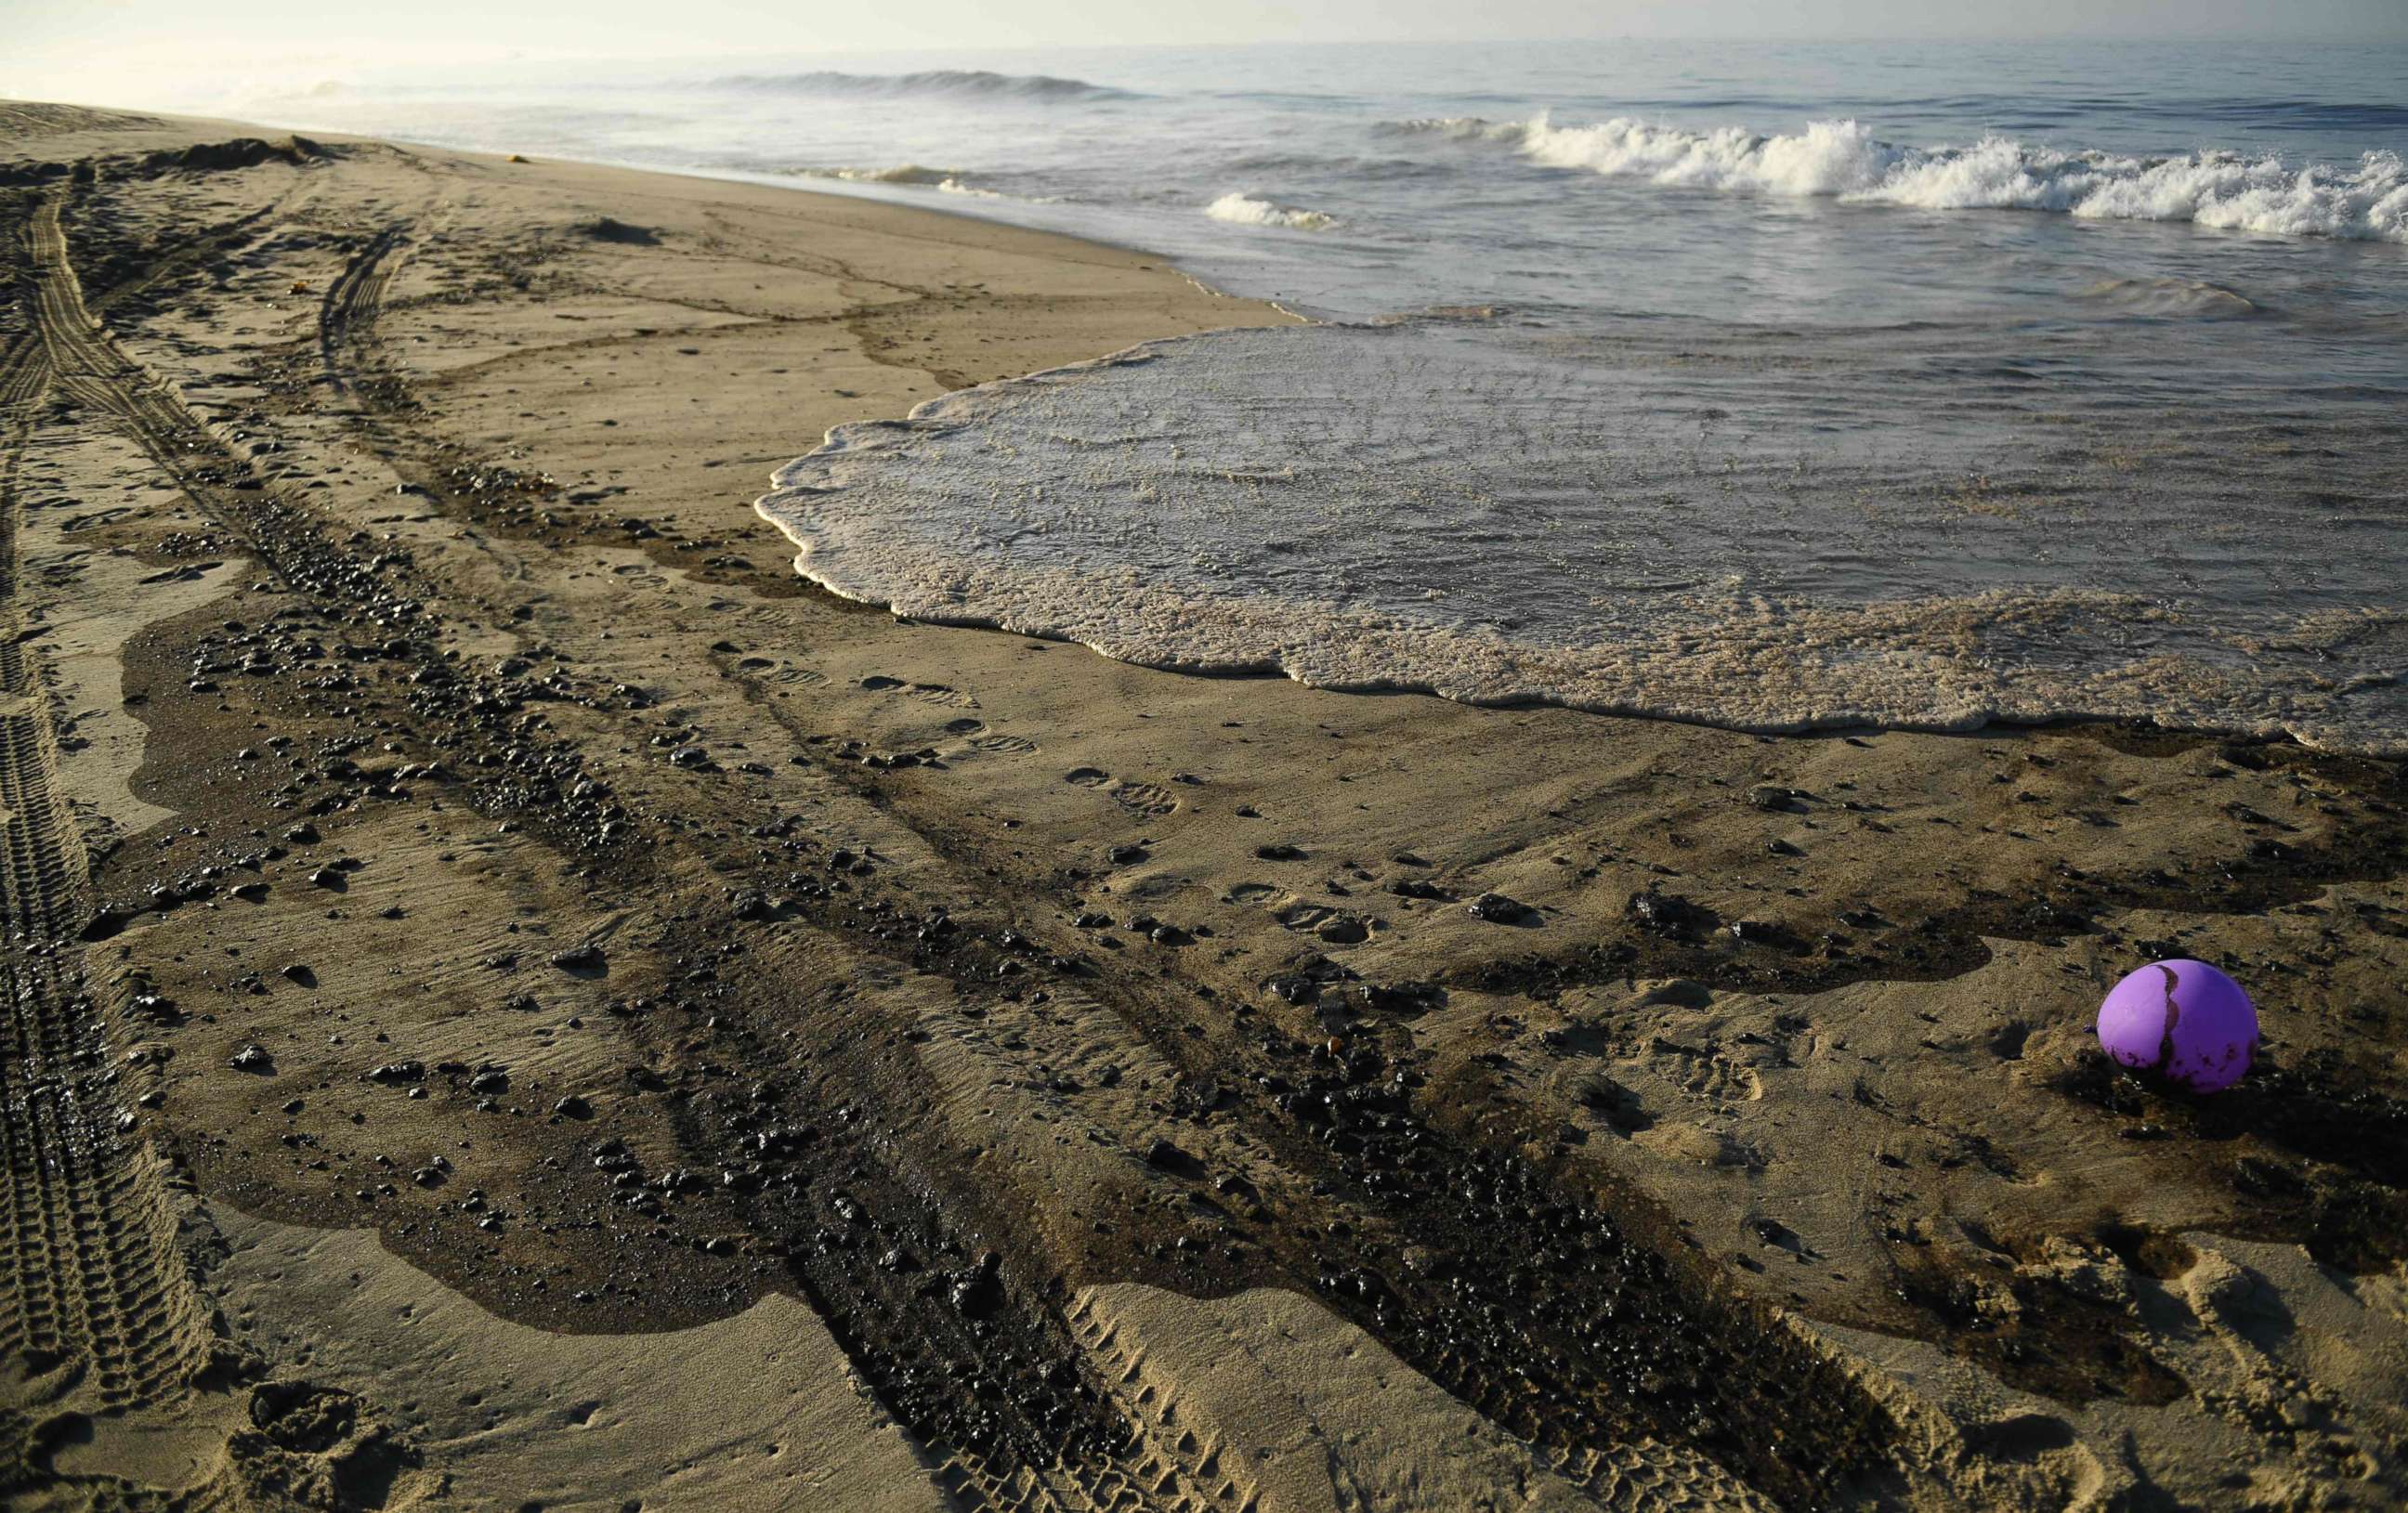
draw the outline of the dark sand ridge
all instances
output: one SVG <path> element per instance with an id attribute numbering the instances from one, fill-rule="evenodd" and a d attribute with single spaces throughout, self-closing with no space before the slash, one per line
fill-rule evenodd
<path id="1" fill-rule="evenodd" d="M 1326 1507 L 2146 1501 L 2383 1506 L 2397 1497 L 2403 1413 L 2401 781 L 2396 766 L 2109 729 L 1801 739 L 1160 674 L 1008 635 L 916 627 L 805 589 L 749 506 L 767 473 L 839 421 L 896 415 L 937 392 L 1276 311 L 1208 294 L 1148 257 L 861 201 L 595 169 L 11 107 L 0 219 L 16 293 L 0 340 L 11 565 L 11 964 L 22 1004 L 6 1066 L 16 1234 L 0 1316 L 0 1485 L 32 1506 L 108 1503 L 111 1477 L 268 1506 Z M 2267 1012 L 2269 1066 L 2239 1094 L 2196 1106 L 2105 1074 L 2086 1016 L 2118 972 L 2177 952 L 2226 962 Z"/>

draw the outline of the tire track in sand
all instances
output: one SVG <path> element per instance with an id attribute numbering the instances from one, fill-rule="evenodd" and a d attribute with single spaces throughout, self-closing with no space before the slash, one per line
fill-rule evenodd
<path id="1" fill-rule="evenodd" d="M 390 255 L 400 242 L 407 228 L 396 223 L 380 231 L 349 261 L 322 295 L 318 323 L 318 345 L 330 387 L 337 393 L 349 393 L 351 385 L 342 353 L 351 337 L 354 321 L 374 321 L 395 262 Z"/>
<path id="2" fill-rule="evenodd" d="M 79 931 L 90 911 L 89 870 L 58 780 L 58 753 L 37 654 L 27 648 L 16 566 L 22 460 L 36 412 L 70 374 L 82 378 L 96 330 L 68 265 L 58 199 L 50 198 L 8 230 L 34 274 L 26 329 L 0 353 L 0 1169 L 6 1169 L 0 1251 L 0 1492 L 31 1471 L 43 1445 L 93 1417 L 126 1413 L 174 1395 L 208 1353 L 211 1336 L 174 1245 L 175 1223 L 157 1168 L 145 1149 L 125 1139 L 129 1121 L 114 1097 L 99 995 L 86 978 Z"/>

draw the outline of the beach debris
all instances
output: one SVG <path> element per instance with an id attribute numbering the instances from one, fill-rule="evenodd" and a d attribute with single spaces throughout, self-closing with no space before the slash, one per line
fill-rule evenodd
<path id="1" fill-rule="evenodd" d="M 1202 1163 L 1191 1153 L 1166 1138 L 1157 1137 L 1151 1142 L 1144 1155 L 1146 1164 L 1157 1170 L 1182 1175 L 1195 1175 L 1202 1171 Z"/>
<path id="2" fill-rule="evenodd" d="M 1626 904 L 1625 916 L 1641 928 L 1670 940 L 1692 940 L 1712 931 L 1719 921 L 1713 913 L 1684 897 L 1664 893 L 1652 885 L 1644 891 L 1633 893 Z"/>
<path id="3" fill-rule="evenodd" d="M 954 1308 L 965 1316 L 974 1320 L 991 1317 L 1003 1304 L 1004 1292 L 999 1275 L 1001 1257 L 996 1251 L 988 1250 L 982 1253 L 974 1266 L 964 1268 L 954 1273 L 952 1279 L 951 1296 Z"/>
<path id="4" fill-rule="evenodd" d="M 138 917 L 139 911 L 122 905 L 108 905 L 96 909 L 79 933 L 79 938 L 86 942 L 96 942 L 111 938 L 122 933 L 132 921 Z"/>
<path id="5" fill-rule="evenodd" d="M 628 245 L 658 245 L 658 236 L 652 229 L 618 221 L 606 215 L 580 223 L 578 229 L 591 239 Z"/>
<path id="6" fill-rule="evenodd" d="M 2246 992 L 2229 977 L 2208 963 L 2187 959 L 2172 959 L 2150 963 L 2124 977 L 2107 994 L 2099 1010 L 2096 1030 L 2102 1049 L 2122 1066 L 2157 1073 L 2171 1082 L 2197 1092 L 2215 1092 L 2235 1084 L 2248 1071 L 2258 1042 L 2258 1014 Z"/>
<path id="7" fill-rule="evenodd" d="M 1805 949 L 1804 943 L 1790 930 L 1777 921 L 1756 920 L 1732 921 L 1726 928 L 1730 937 L 1743 945 L 1764 947 L 1797 953 Z"/>
<path id="8" fill-rule="evenodd" d="M 1477 919 L 1490 922 L 1515 922 L 1531 912 L 1527 906 L 1507 895 L 1492 892 L 1480 894 L 1468 906 L 1468 912 Z"/>

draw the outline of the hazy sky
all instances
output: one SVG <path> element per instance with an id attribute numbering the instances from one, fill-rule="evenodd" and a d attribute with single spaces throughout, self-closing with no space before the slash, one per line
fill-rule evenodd
<path id="1" fill-rule="evenodd" d="M 2408 0 L 916 0 L 775 3 L 771 0 L 0 0 L 0 94 L 135 101 L 172 84 L 178 97 L 207 97 L 214 75 L 230 79 L 488 62 L 518 56 L 563 58 L 710 56 L 875 50 L 963 50 L 1125 44 L 1640 36 L 1828 37 L 2249 37 L 2368 42 L 2408 42 Z"/>

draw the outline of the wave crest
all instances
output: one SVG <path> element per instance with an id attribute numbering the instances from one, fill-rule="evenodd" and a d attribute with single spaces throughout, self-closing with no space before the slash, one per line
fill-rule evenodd
<path id="1" fill-rule="evenodd" d="M 1227 222 L 1307 231 L 1328 230 L 1339 224 L 1337 219 L 1324 212 L 1283 205 L 1234 192 L 1223 195 L 1205 207 L 1206 216 Z"/>
<path id="2" fill-rule="evenodd" d="M 2145 278 L 2122 278 L 2099 280 L 2081 292 L 2082 298 L 2146 317 L 2217 320 L 2249 319 L 2262 313 L 2260 306 L 2233 290 L 2205 281 L 2167 276 Z"/>
<path id="3" fill-rule="evenodd" d="M 1623 118 L 1584 125 L 1557 125 L 1544 114 L 1526 122 L 1449 118 L 1387 123 L 1391 131 L 1510 145 L 1534 163 L 1677 187 L 1810 196 L 1938 210 L 2004 208 L 2056 212 L 2094 219 L 2166 221 L 2272 235 L 2408 242 L 2408 166 L 2394 150 L 2368 151 L 2355 166 L 2291 165 L 2278 157 L 2210 150 L 2172 158 L 2134 158 L 2096 151 L 2069 152 L 1996 136 L 1965 147 L 1917 147 L 1885 142 L 1854 120 L 1815 121 L 1798 134 L 1763 136 L 1732 125 L 1701 133 Z"/>
<path id="4" fill-rule="evenodd" d="M 866 75 L 825 70 L 779 75 L 734 75 L 710 80 L 711 88 L 752 93 L 843 97 L 935 96 L 1049 103 L 1074 103 L 1127 97 L 1125 92 L 1078 79 L 1050 76 L 1006 75 L 989 71 L 946 69 L 898 75 Z"/>
<path id="5" fill-rule="evenodd" d="M 1526 131 L 1526 123 L 1516 121 L 1496 121 L 1478 117 L 1445 117 L 1441 118 L 1419 118 L 1380 122 L 1377 129 L 1382 135 L 1437 136 L 1457 140 L 1519 141 Z"/>
<path id="6" fill-rule="evenodd" d="M 803 177 L 824 178 L 853 182 L 935 186 L 950 180 L 959 180 L 961 176 L 951 170 L 929 167 L 913 163 L 885 167 L 858 167 L 806 168 L 796 171 Z"/>
<path id="7" fill-rule="evenodd" d="M 957 171 L 909 164 L 884 167 L 807 167 L 784 170 L 798 178 L 830 179 L 846 182 L 931 188 L 942 193 L 989 199 L 1007 198 L 999 192 L 969 183 L 968 176 Z"/>

